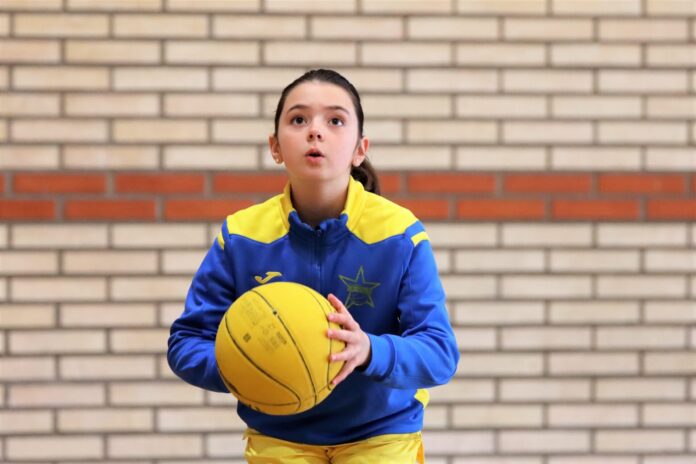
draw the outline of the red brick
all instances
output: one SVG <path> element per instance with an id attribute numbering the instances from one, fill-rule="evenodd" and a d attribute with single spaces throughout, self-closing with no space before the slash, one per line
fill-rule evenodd
<path id="1" fill-rule="evenodd" d="M 64 209 L 64 218 L 70 220 L 154 220 L 156 217 L 154 200 L 71 200 L 66 202 Z"/>
<path id="2" fill-rule="evenodd" d="M 540 174 L 531 175 L 519 174 L 512 174 L 506 176 L 504 180 L 504 191 L 514 193 L 589 193 L 591 189 L 592 179 L 590 175 L 558 175 L 552 174 L 548 175 Z"/>
<path id="3" fill-rule="evenodd" d="M 696 193 L 696 174 L 692 176 L 692 180 L 691 191 L 694 193 Z"/>
<path id="4" fill-rule="evenodd" d="M 105 175 L 99 174 L 23 174 L 19 173 L 14 176 L 13 186 L 16 193 L 104 193 L 106 190 L 106 179 Z"/>
<path id="5" fill-rule="evenodd" d="M 599 176 L 599 191 L 602 193 L 631 193 L 642 194 L 665 193 L 685 193 L 685 176 L 677 175 L 637 174 L 605 174 Z"/>
<path id="6" fill-rule="evenodd" d="M 288 180 L 286 175 L 282 174 L 220 174 L 213 177 L 213 191 L 216 193 L 281 193 Z"/>
<path id="7" fill-rule="evenodd" d="M 5 177 L 4 175 L 0 175 L 0 194 L 4 194 L 5 192 Z"/>
<path id="8" fill-rule="evenodd" d="M 417 199 L 393 198 L 392 200 L 398 204 L 410 210 L 414 215 L 420 219 L 445 219 L 449 218 L 449 204 L 447 200 Z"/>
<path id="9" fill-rule="evenodd" d="M 647 211 L 648 219 L 696 220 L 696 199 L 676 199 L 672 200 L 652 200 L 647 203 Z"/>
<path id="10" fill-rule="evenodd" d="M 5 220 L 28 220 L 55 219 L 55 205 L 53 201 L 49 200 L 4 200 L 0 199 L 0 219 Z"/>
<path id="11" fill-rule="evenodd" d="M 255 202 L 248 200 L 226 200 L 219 199 L 215 200 L 170 200 L 165 203 L 165 207 L 164 220 L 220 220 L 233 213 L 239 210 L 253 205 Z"/>
<path id="12" fill-rule="evenodd" d="M 617 220 L 638 219 L 640 211 L 639 203 L 637 201 L 601 200 L 557 200 L 552 203 L 553 219 L 594 220 Z"/>
<path id="13" fill-rule="evenodd" d="M 122 174 L 115 177 L 115 188 L 118 193 L 159 193 L 163 194 L 172 193 L 203 193 L 204 189 L 205 179 L 203 175 L 197 174 Z"/>
<path id="14" fill-rule="evenodd" d="M 499 220 L 530 219 L 543 219 L 545 216 L 545 205 L 543 201 L 535 200 L 512 200 L 490 199 L 469 199 L 458 202 L 458 217 L 464 219 Z"/>
<path id="15" fill-rule="evenodd" d="M 426 192 L 441 193 L 492 193 L 495 189 L 495 177 L 492 175 L 479 175 L 452 173 L 444 174 L 411 174 L 408 178 L 408 190 L 420 193 Z"/>
<path id="16" fill-rule="evenodd" d="M 397 174 L 379 174 L 379 178 L 381 194 L 390 194 L 397 193 L 401 191 L 401 175 Z"/>

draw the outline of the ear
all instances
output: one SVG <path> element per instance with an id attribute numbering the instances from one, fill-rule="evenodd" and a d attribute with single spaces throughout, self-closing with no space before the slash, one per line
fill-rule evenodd
<path id="1" fill-rule="evenodd" d="M 354 167 L 360 166 L 365 159 L 369 146 L 369 140 L 367 137 L 363 137 L 358 143 L 354 152 L 352 163 Z"/>
<path id="2" fill-rule="evenodd" d="M 278 140 L 274 134 L 270 134 L 268 140 L 269 144 L 269 148 L 272 156 L 276 164 L 282 164 L 283 161 Z"/>

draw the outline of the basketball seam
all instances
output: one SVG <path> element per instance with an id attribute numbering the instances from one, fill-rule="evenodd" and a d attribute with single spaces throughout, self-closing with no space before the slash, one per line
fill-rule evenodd
<path id="1" fill-rule="evenodd" d="M 242 348 L 237 342 L 232 334 L 228 325 L 227 317 L 224 318 L 225 327 L 230 339 L 240 353 L 245 358 L 259 371 L 265 375 L 270 379 L 291 393 L 297 400 L 297 409 L 299 409 L 302 400 L 296 392 L 288 386 L 281 382 L 253 361 Z M 253 401 L 260 404 L 270 404 L 268 403 L 264 403 L 254 400 Z M 234 386 L 234 384 L 230 381 L 230 385 Z M 237 391 L 236 387 L 234 391 Z M 279 405 L 285 405 L 284 403 Z M 228 380 L 226 379 L 223 377 L 224 380 Z M 266 301 L 267 305 L 269 303 Z"/>
<path id="2" fill-rule="evenodd" d="M 331 390 L 330 383 L 331 364 L 330 357 L 333 353 L 332 349 L 333 347 L 332 340 L 327 337 L 328 342 L 329 360 L 327 364 L 326 373 L 326 382 L 324 386 L 322 386 L 318 393 L 327 389 Z M 320 309 L 327 305 L 331 308 L 329 311 L 330 312 L 334 309 L 327 300 L 323 301 L 316 301 L 318 302 Z M 315 300 L 317 300 L 316 296 L 311 292 L 305 289 Z M 326 319 L 327 329 L 331 328 L 330 322 Z M 322 311 L 325 318 L 326 318 L 327 314 L 326 312 Z"/>
<path id="3" fill-rule="evenodd" d="M 317 404 L 317 400 L 318 396 L 316 384 L 306 360 L 303 352 L 301 346 L 297 343 L 295 338 L 289 328 L 285 323 L 282 318 L 278 312 L 274 310 L 275 315 L 284 328 L 286 332 L 297 349 L 297 351 L 304 366 L 309 378 L 312 385 L 313 394 L 314 402 L 313 406 Z M 252 291 L 261 297 L 268 305 L 273 310 L 273 305 L 260 293 L 254 289 L 250 290 Z M 300 398 L 300 405 L 302 401 Z"/>

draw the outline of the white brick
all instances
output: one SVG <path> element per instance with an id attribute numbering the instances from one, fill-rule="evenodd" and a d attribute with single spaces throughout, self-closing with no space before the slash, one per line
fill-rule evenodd
<path id="1" fill-rule="evenodd" d="M 542 40 L 547 41 L 551 40 L 555 41 L 576 40 L 589 40 L 593 38 L 593 28 L 591 19 L 581 19 L 553 18 L 549 17 L 528 19 L 524 18 L 507 17 L 503 19 L 503 37 L 509 40 Z"/>
<path id="2" fill-rule="evenodd" d="M 593 89 L 593 82 L 592 75 L 589 71 L 575 70 L 571 71 L 567 70 L 503 70 L 503 89 L 507 92 L 553 93 L 557 92 L 580 93 L 590 93 Z"/>
<path id="3" fill-rule="evenodd" d="M 457 0 L 457 11 L 460 13 L 493 15 L 491 14 L 502 15 L 533 14 L 535 15 L 548 13 L 547 2 L 543 0 L 530 0 L 522 2 L 515 0 Z"/>
<path id="4" fill-rule="evenodd" d="M 468 355 L 461 358 L 457 368 L 457 377 L 494 376 L 502 375 L 507 376 L 521 376 L 540 375 L 543 370 L 543 356 L 540 354 L 507 354 L 497 353 L 487 354 L 469 353 Z"/>
<path id="5" fill-rule="evenodd" d="M 107 243 L 107 226 L 91 224 L 89 225 L 60 225 L 45 225 L 15 225 L 12 230 L 13 248 L 26 248 L 55 249 L 93 247 L 105 247 Z"/>
<path id="6" fill-rule="evenodd" d="M 501 331 L 501 347 L 505 350 L 553 350 L 578 349 L 590 349 L 592 341 L 591 333 L 589 329 L 571 328 L 552 328 L 536 327 L 534 328 L 503 328 Z"/>
<path id="7" fill-rule="evenodd" d="M 9 63 L 58 63 L 60 60 L 60 43 L 55 40 L 22 40 L 4 39 L 3 43 L 3 47 L 0 51 L 0 62 Z"/>
<path id="8" fill-rule="evenodd" d="M 193 146 L 178 145 L 165 147 L 164 152 L 163 164 L 166 169 L 191 169 L 198 170 L 219 169 L 224 170 L 247 169 L 258 169 L 257 154 L 256 147 L 240 147 L 207 145 Z"/>
<path id="9" fill-rule="evenodd" d="M 110 347 L 114 353 L 161 353 L 166 351 L 169 334 L 169 329 L 156 329 L 146 330 L 140 329 L 136 330 L 116 329 L 110 332 Z"/>
<path id="10" fill-rule="evenodd" d="M 551 44 L 551 66 L 567 67 L 600 67 L 604 68 L 613 67 L 636 67 L 641 65 L 641 49 L 640 45 L 614 45 L 591 43 L 585 44 Z"/>
<path id="11" fill-rule="evenodd" d="M 262 49 L 263 59 L 263 63 L 271 65 L 305 65 L 309 66 L 330 65 L 353 65 L 357 64 L 357 49 L 356 44 L 348 42 L 344 43 L 323 42 L 319 43 L 308 42 L 270 41 L 265 43 Z"/>
<path id="12" fill-rule="evenodd" d="M 445 292 L 449 298 L 490 298 L 495 296 L 496 290 L 496 281 L 495 277 L 488 277 L 474 276 L 470 277 L 456 276 L 443 276 L 441 279 Z"/>
<path id="13" fill-rule="evenodd" d="M 458 342 L 458 349 L 465 352 L 488 350 L 495 350 L 497 345 L 496 338 L 496 332 L 494 329 L 484 328 L 467 329 L 454 327 L 454 331 L 455 337 Z"/>
<path id="14" fill-rule="evenodd" d="M 484 66 L 544 66 L 546 63 L 546 57 L 545 46 L 540 44 L 510 44 L 494 43 L 492 44 L 471 44 L 457 45 L 456 50 L 456 64 L 461 65 Z"/>
<path id="15" fill-rule="evenodd" d="M 406 16 L 407 37 L 411 39 L 440 39 L 463 40 L 492 40 L 497 38 L 498 34 L 498 30 L 497 21 L 492 18 L 477 18 L 455 17 L 433 16 Z"/>
<path id="16" fill-rule="evenodd" d="M 691 251 L 686 248 L 681 250 L 645 250 L 645 268 L 648 272 L 653 271 L 673 271 L 696 272 L 696 251 Z"/>
<path id="17" fill-rule="evenodd" d="M 423 435 L 424 448 L 428 450 L 428 454 L 441 455 L 484 454 L 489 454 L 493 452 L 494 448 L 494 434 L 490 432 L 434 431 L 430 431 Z"/>
<path id="18" fill-rule="evenodd" d="M 366 92 L 386 92 L 403 91 L 403 71 L 396 69 L 350 68 L 337 68 L 337 71 L 346 77 L 363 94 Z"/>
<path id="19" fill-rule="evenodd" d="M 8 226 L 4 225 L 0 225 L 0 248 L 6 248 L 8 243 Z"/>
<path id="20" fill-rule="evenodd" d="M 412 69 L 406 71 L 406 87 L 408 91 L 441 93 L 454 92 L 482 92 L 489 93 L 496 92 L 498 87 L 498 81 L 497 72 L 488 70 L 438 69 L 428 70 Z"/>
<path id="21" fill-rule="evenodd" d="M 513 118 L 539 118 L 548 117 L 545 98 L 533 96 L 532 97 L 520 96 L 491 96 L 458 96 L 456 102 L 456 108 L 457 116 L 462 117 Z"/>
<path id="22" fill-rule="evenodd" d="M 264 15 L 217 15 L 213 17 L 213 37 L 247 39 L 255 38 L 278 39 L 301 39 L 305 37 L 306 31 L 306 21 L 304 17 L 300 16 L 287 16 L 263 14 Z"/>
<path id="23" fill-rule="evenodd" d="M 646 9 L 649 15 L 667 15 L 681 17 L 685 14 L 688 15 L 692 15 L 696 14 L 696 3 L 692 0 L 647 0 Z"/>
<path id="24" fill-rule="evenodd" d="M 647 116 L 654 119 L 663 118 L 682 118 L 687 119 L 692 115 L 696 113 L 696 98 L 674 97 L 653 97 L 647 99 Z"/>
<path id="25" fill-rule="evenodd" d="M 59 359 L 59 368 L 62 379 L 79 380 L 112 379 L 125 379 L 154 378 L 155 374 L 155 359 L 151 356 L 100 356 L 66 356 Z"/>
<path id="26" fill-rule="evenodd" d="M 685 403 L 679 404 L 646 404 L 642 406 L 644 424 L 650 426 L 683 426 L 687 427 L 696 425 L 696 405 Z"/>
<path id="27" fill-rule="evenodd" d="M 381 144 L 398 144 L 404 142 L 404 130 L 402 121 L 398 120 L 372 120 L 365 123 L 365 134 L 368 135 L 373 145 L 379 146 Z M 264 158 L 270 160 L 270 156 Z"/>
<path id="28" fill-rule="evenodd" d="M 218 90 L 251 91 L 264 91 L 278 93 L 279 95 L 280 90 L 303 74 L 303 68 L 253 68 L 227 69 L 225 68 L 213 70 L 213 89 Z"/>
<path id="29" fill-rule="evenodd" d="M 654 19 L 629 19 L 625 18 L 617 19 L 608 19 L 600 18 L 598 31 L 599 39 L 604 42 L 613 41 L 639 41 L 648 43 L 666 41 L 685 41 L 688 36 L 688 23 L 684 20 Z M 662 0 L 657 1 L 664 3 Z"/>
<path id="30" fill-rule="evenodd" d="M 106 337 L 104 331 L 68 330 L 61 330 L 59 331 L 51 330 L 17 331 L 10 333 L 9 342 L 10 351 L 15 354 L 52 354 L 75 353 L 95 353 L 104 352 L 106 347 Z"/>
<path id="31" fill-rule="evenodd" d="M 43 146 L 35 145 L 33 146 L 15 145 L 0 146 L 0 168 L 9 170 L 12 169 L 24 169 L 28 170 L 39 169 L 54 169 L 58 168 L 58 149 L 54 146 Z"/>
<path id="32" fill-rule="evenodd" d="M 480 147 L 473 146 L 464 148 L 460 147 L 456 151 L 456 168 L 460 170 L 509 170 L 513 171 L 536 170 L 544 170 L 546 167 L 546 156 L 544 148 L 526 147 L 507 148 L 495 147 Z"/>
<path id="33" fill-rule="evenodd" d="M 696 55 L 693 51 L 693 47 L 685 45 L 680 46 L 671 44 L 669 45 L 647 45 L 647 56 L 646 60 L 649 67 L 680 67 L 691 68 L 696 65 Z"/>
<path id="34" fill-rule="evenodd" d="M 10 288 L 13 300 L 19 302 L 23 301 L 30 302 L 78 301 L 98 301 L 106 299 L 106 280 L 102 278 L 62 278 L 58 277 L 50 278 L 26 277 L 13 279 L 10 283 Z"/>
<path id="35" fill-rule="evenodd" d="M 566 97 L 558 96 L 551 99 L 553 116 L 557 118 L 591 118 L 595 119 L 622 118 L 639 118 L 642 114 L 642 103 L 639 97 L 606 96 L 596 97 L 582 96 L 584 97 Z"/>
<path id="36" fill-rule="evenodd" d="M 15 95 L 5 94 L 0 94 L 0 115 L 5 116 L 25 115 L 40 116 L 57 116 L 59 113 L 59 99 L 58 95 L 14 94 Z"/>
<path id="37" fill-rule="evenodd" d="M 31 2 L 27 2 L 24 0 L 3 0 L 3 9 L 9 11 L 39 10 L 62 10 L 62 0 L 35 0 Z"/>
<path id="38" fill-rule="evenodd" d="M 500 384 L 500 399 L 503 401 L 520 401 L 524 402 L 531 401 L 539 402 L 580 401 L 586 401 L 590 399 L 591 391 L 591 384 L 589 380 L 533 379 L 512 379 L 508 380 L 502 380 Z"/>
<path id="39" fill-rule="evenodd" d="M 3 304 L 0 308 L 0 328 L 27 328 L 54 327 L 56 323 L 55 311 L 52 305 L 21 305 Z"/>
<path id="40" fill-rule="evenodd" d="M 150 381 L 148 382 L 117 382 L 109 384 L 109 397 L 112 404 L 120 406 L 144 406 L 179 405 L 183 406 L 188 405 L 202 405 L 204 397 L 204 390 L 197 388 L 180 381 L 168 382 L 160 382 Z"/>
<path id="41" fill-rule="evenodd" d="M 62 327 L 102 327 L 106 328 L 123 327 L 148 327 L 156 325 L 157 311 L 154 304 L 92 304 L 62 304 L 60 308 L 60 319 Z"/>
<path id="42" fill-rule="evenodd" d="M 452 2 L 448 0 L 432 0 L 428 2 L 424 2 L 417 0 L 371 0 L 367 2 L 361 2 L 361 11 L 365 13 L 372 13 L 413 14 L 446 13 L 452 13 Z"/>
<path id="43" fill-rule="evenodd" d="M 635 298 L 640 297 L 644 298 L 655 297 L 685 297 L 687 293 L 687 283 L 686 278 L 675 276 L 599 276 L 597 280 L 597 295 L 600 297 L 630 297 Z"/>
<path id="44" fill-rule="evenodd" d="M 119 458 L 144 458 L 177 457 L 183 458 L 190 457 L 200 457 L 203 453 L 202 436 L 190 435 L 159 434 L 155 435 L 140 434 L 138 435 L 114 435 L 107 437 L 107 452 L 110 457 Z"/>
<path id="45" fill-rule="evenodd" d="M 497 141 L 498 133 L 497 124 L 493 122 L 477 121 L 440 121 L 412 120 L 407 122 L 407 141 L 411 143 L 491 143 Z"/>
<path id="46" fill-rule="evenodd" d="M 642 9 L 640 0 L 616 0 L 607 3 L 601 0 L 552 0 L 551 9 L 552 13 L 558 15 L 586 15 L 590 16 L 599 15 L 618 15 L 622 16 L 639 15 Z"/>
<path id="47" fill-rule="evenodd" d="M 0 431 L 3 435 L 20 433 L 29 434 L 50 433 L 53 428 L 53 414 L 49 411 L 0 411 Z"/>
<path id="48" fill-rule="evenodd" d="M 693 375 L 696 371 L 696 352 L 671 352 L 667 353 L 646 353 L 644 360 L 645 373 L 649 375 L 658 374 L 688 374 Z"/>
<path id="49" fill-rule="evenodd" d="M 116 252 L 104 251 L 93 252 L 89 251 L 70 251 L 63 254 L 62 265 L 63 272 L 67 274 L 149 274 L 157 272 L 158 264 L 158 257 L 156 252 L 128 252 L 118 251 Z"/>
<path id="50" fill-rule="evenodd" d="M 609 144 L 616 143 L 651 144 L 686 144 L 688 140 L 688 129 L 683 123 L 677 122 L 641 122 L 635 121 L 630 123 L 624 122 L 600 122 L 598 128 L 598 137 L 601 142 Z"/>
<path id="51" fill-rule="evenodd" d="M 559 301 L 551 301 L 550 307 L 549 319 L 551 323 L 560 324 L 623 324 L 638 323 L 640 316 L 640 309 L 638 303 L 634 302 L 627 302 L 594 300 L 592 301 L 571 302 Z"/>
<path id="52" fill-rule="evenodd" d="M 373 165 L 379 172 L 383 170 L 404 170 L 443 169 L 451 169 L 451 156 L 449 147 L 427 146 L 410 146 L 406 145 L 390 146 L 383 145 L 370 150 L 368 154 Z"/>
<path id="53" fill-rule="evenodd" d="M 648 349 L 673 348 L 686 348 L 687 340 L 687 334 L 684 328 L 654 327 L 633 327 L 629 328 L 597 328 L 597 346 L 604 349 L 621 348 Z"/>
<path id="54" fill-rule="evenodd" d="M 94 11 L 108 11 L 117 10 L 140 11 L 160 11 L 163 0 L 100 0 L 95 2 L 94 0 L 67 0 L 67 9 L 73 11 L 77 10 Z"/>
<path id="55" fill-rule="evenodd" d="M 676 456 L 672 455 L 652 456 L 646 456 L 643 460 L 643 464 L 692 464 L 693 458 L 693 454 L 690 453 L 686 455 Z M 692 437 L 692 443 L 694 440 Z"/>
<path id="56" fill-rule="evenodd" d="M 107 35 L 108 31 L 108 17 L 104 15 L 68 14 L 17 14 L 14 19 L 14 33 L 16 36 L 43 37 L 102 37 Z"/>
<path id="57" fill-rule="evenodd" d="M 673 71 L 637 70 L 629 71 L 607 70 L 599 71 L 598 90 L 603 93 L 663 93 L 686 92 L 688 87 L 688 80 L 686 71 Z"/>
<path id="58" fill-rule="evenodd" d="M 542 427 L 543 413 L 541 406 L 498 405 L 472 406 L 453 406 L 453 424 L 455 427 L 476 428 L 487 428 L 528 427 Z"/>
<path id="59" fill-rule="evenodd" d="M 502 122 L 503 136 L 503 140 L 507 143 L 519 143 L 523 144 L 528 143 L 544 144 L 555 143 L 588 143 L 592 141 L 593 135 L 592 123 L 586 122 L 554 122 L 550 121 L 540 122 L 525 121 L 525 122 Z"/>
<path id="60" fill-rule="evenodd" d="M 14 386 L 10 386 L 8 398 L 9 404 L 14 407 L 62 407 L 85 406 L 100 406 L 106 404 L 105 386 L 101 384 L 71 383 L 67 384 L 55 383 L 50 384 L 23 384 Z"/>
<path id="61" fill-rule="evenodd" d="M 316 1 L 308 0 L 266 0 L 264 3 L 264 11 L 278 13 L 278 12 L 289 13 L 295 13 L 302 12 L 314 14 L 319 13 L 330 13 L 334 14 L 341 13 L 355 13 L 357 7 L 356 0 L 349 0 L 341 2 L 334 2 L 323 0 Z"/>
<path id="62" fill-rule="evenodd" d="M 592 292 L 592 283 L 590 277 L 574 276 L 561 276 L 546 275 L 542 276 L 503 276 L 501 279 L 501 295 L 507 298 L 583 298 L 590 297 Z"/>
<path id="63" fill-rule="evenodd" d="M 676 452 L 684 450 L 684 436 L 681 431 L 669 430 L 649 430 L 606 431 L 600 430 L 596 432 L 595 439 L 595 444 L 597 451 L 604 452 L 630 452 L 634 453 L 651 452 Z"/>
<path id="64" fill-rule="evenodd" d="M 366 95 L 362 100 L 362 104 L 365 114 L 369 114 L 372 117 L 419 117 L 442 116 L 451 116 L 451 102 L 449 97 L 444 96 L 396 95 L 392 96 L 384 95 Z"/>
<path id="65" fill-rule="evenodd" d="M 592 229 L 590 225 L 540 224 L 505 224 L 502 230 L 502 242 L 504 246 L 587 246 L 591 244 L 592 238 Z"/>
<path id="66" fill-rule="evenodd" d="M 15 89 L 26 90 L 107 90 L 109 85 L 109 77 L 108 70 L 104 67 L 96 67 L 82 68 L 78 66 L 58 66 L 50 67 L 28 66 L 14 66 L 13 81 Z"/>
<path id="67" fill-rule="evenodd" d="M 258 114 L 258 100 L 256 96 L 247 95 L 210 93 L 198 94 L 175 94 L 165 96 L 164 105 L 164 114 L 169 115 L 196 116 L 253 116 Z"/>
<path id="68" fill-rule="evenodd" d="M 310 18 L 310 37 L 317 39 L 348 39 L 355 40 L 378 39 L 391 39 L 398 40 L 403 38 L 403 28 L 401 19 L 396 17 L 326 17 L 320 16 Z"/>
<path id="69" fill-rule="evenodd" d="M 684 379 L 628 378 L 618 378 L 610 379 L 597 379 L 595 388 L 596 396 L 599 401 L 648 401 L 653 400 L 658 401 L 681 400 L 685 399 L 686 384 Z"/>
<path id="70" fill-rule="evenodd" d="M 0 252 L 0 275 L 20 275 L 43 274 L 56 274 L 58 271 L 58 258 L 57 253 L 51 252 Z"/>
<path id="71" fill-rule="evenodd" d="M 110 294 L 113 299 L 117 301 L 136 299 L 137 300 L 151 301 L 156 300 L 183 300 L 191 283 L 191 276 L 181 278 L 171 277 L 117 277 L 110 280 Z"/>
<path id="72" fill-rule="evenodd" d="M 15 437 L 6 439 L 6 450 L 5 454 L 8 459 L 13 460 L 60 459 L 99 459 L 103 457 L 102 437 L 81 435 L 63 435 L 61 436 L 39 436 Z"/>
<path id="73" fill-rule="evenodd" d="M 96 409 L 78 409 L 74 410 L 66 410 L 58 412 L 58 431 L 75 432 L 97 431 L 106 432 L 110 431 L 119 432 L 124 432 L 147 431 L 152 430 L 154 421 L 152 411 L 143 409 L 120 409 L 116 410 Z"/>
<path id="74" fill-rule="evenodd" d="M 552 147 L 551 164 L 552 169 L 557 170 L 586 170 L 601 171 L 606 170 L 610 171 L 617 170 L 639 170 L 641 167 L 641 157 L 639 148 L 626 148 L 622 147 L 610 148 L 588 147 Z"/>
<path id="75" fill-rule="evenodd" d="M 116 64 L 120 63 L 135 64 L 157 64 L 160 60 L 160 45 L 155 41 L 135 41 L 85 40 L 67 40 L 65 48 L 65 60 L 67 63 L 82 64 Z"/>
<path id="76" fill-rule="evenodd" d="M 158 13 L 156 14 L 141 14 L 137 15 L 121 14 L 117 14 L 113 16 L 113 30 L 112 34 L 116 37 L 145 37 L 149 38 L 190 37 L 206 37 L 208 28 L 208 18 L 202 15 L 166 14 Z"/>
<path id="77" fill-rule="evenodd" d="M 518 324 L 538 324 L 544 321 L 544 308 L 541 303 L 535 302 L 472 301 L 455 303 L 454 322 L 467 325 L 504 325 L 506 326 Z"/>
<path id="78" fill-rule="evenodd" d="M 193 275 L 200 265 L 202 260 L 208 249 L 200 249 L 193 251 L 169 251 L 165 250 L 162 255 L 162 271 L 166 274 L 179 274 L 183 273 L 189 275 Z"/>
<path id="79" fill-rule="evenodd" d="M 212 130 L 212 135 L 213 141 L 217 142 L 256 143 L 261 141 L 268 140 L 268 136 L 273 133 L 272 121 L 262 120 L 220 120 L 218 121 L 213 121 Z"/>
<path id="80" fill-rule="evenodd" d="M 189 143 L 204 142 L 208 140 L 208 122 L 195 119 L 152 119 L 145 122 L 142 120 L 117 120 L 113 121 L 113 138 L 120 143 L 129 143 L 133 142 L 144 143 L 169 143 L 182 142 Z"/>
<path id="81" fill-rule="evenodd" d="M 0 360 L 0 380 L 5 381 L 18 381 L 47 380 L 54 379 L 56 375 L 56 366 L 55 359 L 47 357 L 2 357 Z"/>
<path id="82" fill-rule="evenodd" d="M 122 94 L 116 95 L 94 94 L 69 94 L 65 96 L 65 110 L 67 115 L 90 116 L 155 116 L 159 115 L 159 96 L 150 94 Z"/>
<path id="83" fill-rule="evenodd" d="M 545 267 L 544 262 L 544 252 L 539 250 L 466 250 L 464 251 L 457 251 L 455 255 L 455 270 L 463 272 L 508 272 L 523 271 L 534 272 L 543 271 Z"/>
<path id="84" fill-rule="evenodd" d="M 427 414 L 425 414 L 423 424 L 423 429 L 446 429 L 448 425 L 449 408 L 445 406 L 435 406 L 431 404 L 428 404 Z"/>
<path id="85" fill-rule="evenodd" d="M 524 457 L 520 456 L 506 457 L 499 456 L 501 457 L 475 457 L 471 458 L 463 457 L 455 457 L 451 464 L 542 464 L 541 458 L 537 457 Z M 430 458 L 427 462 L 430 463 Z"/>
<path id="86" fill-rule="evenodd" d="M 181 64 L 237 65 L 258 65 L 260 57 L 260 48 L 257 42 L 239 41 L 230 41 L 217 39 L 209 41 L 202 40 L 190 41 L 169 41 L 165 44 L 164 55 L 164 63 Z"/>
<path id="87" fill-rule="evenodd" d="M 366 43 L 362 44 L 360 49 L 361 63 L 368 65 L 390 66 L 394 65 L 399 66 L 421 66 L 425 65 L 434 66 L 451 65 L 452 57 L 451 47 L 450 43 L 434 42 L 426 43 L 402 43 L 398 44 Z"/>
<path id="88" fill-rule="evenodd" d="M 208 72 L 206 69 L 183 67 L 176 67 L 170 66 L 166 68 L 162 67 L 139 67 L 117 68 L 113 70 L 113 87 L 117 90 L 164 91 L 174 91 L 179 90 L 183 91 L 204 90 L 208 90 Z"/>
<path id="89" fill-rule="evenodd" d="M 441 404 L 466 399 L 466 401 L 485 402 L 487 403 L 493 400 L 495 396 L 495 385 L 493 381 L 489 380 L 480 380 L 466 379 L 468 380 L 454 378 L 446 384 L 429 389 L 431 397 L 431 403 Z"/>
<path id="90" fill-rule="evenodd" d="M 548 411 L 548 416 L 549 426 L 554 427 L 595 427 L 599 428 L 622 427 L 634 427 L 638 426 L 638 408 L 634 405 L 601 405 L 587 404 L 565 405 L 550 405 Z"/>
<path id="91" fill-rule="evenodd" d="M 11 126 L 11 136 L 15 141 L 40 142 L 54 142 L 58 143 L 77 142 L 106 142 L 108 135 L 108 127 L 105 121 L 77 119 L 65 120 L 57 120 L 36 119 L 32 120 L 15 120 Z"/>
<path id="92" fill-rule="evenodd" d="M 188 248 L 194 246 L 203 246 L 208 247 L 212 242 L 213 238 L 207 236 L 205 227 L 198 225 L 181 225 L 159 224 L 143 225 L 121 224 L 117 224 L 113 226 L 113 245 L 118 248 L 177 248 L 181 247 Z"/>
<path id="93" fill-rule="evenodd" d="M 640 253 L 637 251 L 612 251 L 600 250 L 596 251 L 584 249 L 585 250 L 570 251 L 552 250 L 550 256 L 550 267 L 551 271 L 562 272 L 586 272 L 590 271 L 601 272 L 638 272 L 640 268 Z"/>
<path id="94" fill-rule="evenodd" d="M 550 353 L 549 368 L 551 374 L 556 375 L 608 375 L 637 374 L 639 369 L 639 360 L 637 354 L 625 353 L 612 354 L 605 353 L 576 352 L 578 353 Z"/>
<path id="95" fill-rule="evenodd" d="M 687 230 L 686 225 L 678 224 L 599 224 L 597 232 L 597 241 L 600 246 L 615 247 L 632 247 L 641 246 L 645 247 L 668 246 L 685 246 L 687 243 Z"/>
<path id="96" fill-rule="evenodd" d="M 651 323 L 692 323 L 696 322 L 696 301 L 648 301 L 644 303 L 645 309 L 645 321 Z"/>
<path id="97" fill-rule="evenodd" d="M 73 169 L 155 169 L 159 167 L 158 152 L 156 147 L 142 146 L 69 146 L 65 147 L 64 156 L 65 167 Z"/>
<path id="98" fill-rule="evenodd" d="M 492 224 L 453 224 L 431 223 L 426 225 L 426 229 L 433 246 L 455 246 L 459 245 L 474 246 L 489 246 L 497 244 L 497 226 Z"/>
<path id="99" fill-rule="evenodd" d="M 165 432 L 218 431 L 229 430 L 242 431 L 246 429 L 246 425 L 232 410 L 225 408 L 216 408 L 193 408 L 177 409 L 165 408 L 157 410 L 157 430 Z"/>
<path id="100" fill-rule="evenodd" d="M 506 453 L 518 452 L 529 453 L 556 453 L 587 452 L 590 448 L 590 436 L 589 432 L 577 431 L 502 431 L 499 436 L 500 450 Z"/>

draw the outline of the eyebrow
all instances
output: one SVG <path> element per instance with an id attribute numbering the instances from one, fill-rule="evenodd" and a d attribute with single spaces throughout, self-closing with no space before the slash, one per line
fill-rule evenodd
<path id="1" fill-rule="evenodd" d="M 325 109 L 341 111 L 345 112 L 346 114 L 350 114 L 349 111 L 345 108 L 339 105 L 329 105 L 331 106 L 326 106 L 324 107 Z M 301 104 L 297 104 L 290 107 L 287 111 L 289 112 L 296 109 L 307 109 L 310 107 L 307 105 Z"/>

